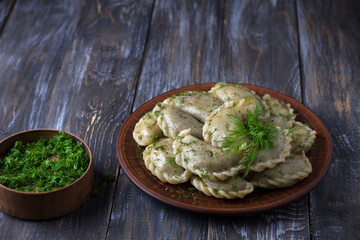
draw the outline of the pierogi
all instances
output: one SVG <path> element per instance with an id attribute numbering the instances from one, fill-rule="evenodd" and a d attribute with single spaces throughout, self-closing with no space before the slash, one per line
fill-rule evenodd
<path id="1" fill-rule="evenodd" d="M 153 110 L 143 116 L 135 126 L 133 134 L 134 140 L 141 146 L 145 146 L 143 157 L 146 168 L 161 181 L 173 184 L 179 184 L 189 181 L 194 187 L 208 196 L 227 199 L 242 198 L 251 193 L 255 187 L 270 189 L 288 187 L 307 177 L 312 171 L 311 163 L 305 153 L 310 150 L 315 141 L 316 132 L 307 125 L 295 120 L 296 115 L 290 105 L 282 102 L 267 94 L 262 97 L 258 95 L 253 91 L 238 84 L 217 83 L 209 92 L 199 91 L 191 91 L 173 95 L 161 102 L 157 103 Z"/>

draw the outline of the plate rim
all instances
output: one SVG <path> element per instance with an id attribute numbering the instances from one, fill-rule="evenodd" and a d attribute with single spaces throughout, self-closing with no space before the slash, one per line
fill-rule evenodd
<path id="1" fill-rule="evenodd" d="M 210 83 L 206 83 L 191 85 L 167 91 L 152 98 L 141 105 L 127 117 L 120 130 L 117 136 L 116 145 L 116 153 L 118 161 L 123 171 L 133 184 L 152 197 L 168 205 L 176 207 L 184 210 L 206 214 L 225 215 L 245 215 L 254 214 L 271 210 L 290 203 L 302 197 L 316 187 L 327 174 L 332 161 L 333 150 L 331 137 L 326 127 L 319 117 L 310 109 L 306 106 L 292 97 L 271 89 L 251 84 L 235 83 L 226 83 L 229 84 L 239 84 L 244 87 L 254 87 L 262 89 L 271 95 L 271 92 L 281 96 L 290 102 L 293 102 L 300 105 L 308 112 L 314 116 L 316 121 L 320 124 L 325 134 L 325 141 L 328 143 L 327 156 L 324 160 L 325 165 L 321 168 L 319 172 L 309 185 L 308 185 L 296 192 L 296 195 L 291 196 L 288 198 L 281 198 L 266 205 L 258 205 L 237 210 L 226 208 L 217 208 L 188 204 L 190 203 L 180 202 L 175 199 L 169 198 L 156 192 L 156 191 L 143 185 L 137 177 L 136 175 L 129 171 L 126 161 L 122 159 L 122 155 L 125 155 L 123 147 L 121 147 L 122 138 L 128 130 L 128 126 L 131 122 L 132 117 L 139 114 L 142 107 L 157 99 L 162 99 L 182 91 L 187 91 L 190 89 L 204 87 L 213 87 L 217 82 L 212 82 Z M 130 129 L 132 134 L 132 129 Z"/>

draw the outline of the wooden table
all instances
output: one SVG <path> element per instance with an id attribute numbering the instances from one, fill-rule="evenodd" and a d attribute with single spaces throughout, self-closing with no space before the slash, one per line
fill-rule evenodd
<path id="1" fill-rule="evenodd" d="M 81 208 L 66 216 L 48 221 L 27 221 L 12 217 L 0 211 L 0 239 L 356 239 L 360 238 L 360 107 L 359 89 L 360 85 L 360 1 L 312 1 L 208 0 L 156 0 L 82 1 L 70 0 L 48 1 L 2 0 L 0 7 L 0 139 L 23 130 L 39 128 L 53 128 L 66 130 L 84 138 L 94 153 L 96 178 L 107 172 L 116 173 L 116 182 L 98 181 L 97 185 L 105 190 L 101 196 L 91 197 Z M 304 103 L 320 117 L 330 131 L 333 143 L 333 162 L 326 177 L 310 194 L 291 204 L 259 215 L 230 217 L 202 215 L 184 211 L 165 205 L 139 190 L 125 175 L 119 166 L 115 151 L 115 141 L 122 124 L 132 111 L 148 100 L 169 90 L 193 84 L 218 81 L 248 83 L 266 87 L 286 94 Z"/>

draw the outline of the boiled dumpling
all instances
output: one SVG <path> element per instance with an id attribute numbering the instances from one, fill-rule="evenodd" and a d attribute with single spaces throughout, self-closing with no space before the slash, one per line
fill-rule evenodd
<path id="1" fill-rule="evenodd" d="M 180 133 L 178 138 L 173 142 L 173 151 L 174 149 L 176 163 L 195 174 L 203 178 L 207 178 L 211 180 L 224 180 L 237 174 L 239 170 L 246 168 L 242 163 L 244 159 L 242 155 L 233 153 L 227 154 L 220 148 L 214 147 L 189 134 L 191 131 L 185 130 Z"/>
<path id="2" fill-rule="evenodd" d="M 284 162 L 286 157 L 290 156 L 291 144 L 292 138 L 288 136 L 288 130 L 281 130 L 281 129 L 277 127 L 278 133 L 276 138 L 274 138 L 273 147 L 268 150 L 264 149 L 260 149 L 257 154 L 254 160 L 254 162 L 251 168 L 252 171 L 260 172 L 267 168 L 272 168 L 276 166 L 278 164 Z"/>
<path id="3" fill-rule="evenodd" d="M 137 144 L 141 146 L 146 146 L 152 143 L 163 136 L 163 132 L 162 131 L 159 127 L 156 120 L 153 115 L 152 112 L 147 112 L 139 121 L 135 126 L 133 133 L 133 137 Z"/>
<path id="4" fill-rule="evenodd" d="M 191 176 L 191 182 L 193 186 L 204 193 L 209 196 L 213 196 L 217 198 L 228 198 L 226 199 L 242 198 L 253 191 L 254 187 L 253 184 L 237 176 L 231 177 L 223 181 L 212 181 L 205 178 L 201 178 L 195 175 Z"/>
<path id="5" fill-rule="evenodd" d="M 246 97 L 250 97 L 254 98 L 257 102 L 258 104 L 262 104 L 262 102 L 260 98 L 256 95 L 256 93 L 247 88 L 242 87 L 240 84 L 235 84 L 237 85 L 232 84 L 222 83 L 217 83 L 209 92 L 213 95 L 225 102 L 232 101 L 238 101 Z"/>
<path id="6" fill-rule="evenodd" d="M 206 92 L 202 91 L 190 91 L 177 94 L 170 97 L 163 102 L 165 104 L 174 105 L 203 123 L 205 122 L 206 118 L 210 115 L 212 111 L 221 106 L 223 102 L 219 99 Z"/>
<path id="7" fill-rule="evenodd" d="M 211 143 L 212 146 L 218 147 L 222 147 L 224 139 L 229 132 L 234 129 L 234 124 L 231 120 L 229 115 L 233 115 L 238 116 L 241 120 L 245 116 L 247 116 L 243 114 L 242 108 L 245 102 L 245 99 L 241 99 L 240 101 L 233 101 L 227 102 L 213 112 L 207 119 L 204 125 L 203 130 L 203 136 L 205 141 Z"/>
<path id="8" fill-rule="evenodd" d="M 292 151 L 295 152 L 299 152 L 304 151 L 305 153 L 310 150 L 315 140 L 316 136 L 316 131 L 313 130 L 308 126 L 300 122 L 296 121 L 293 126 L 289 131 L 290 134 L 293 139 L 292 146 Z"/>
<path id="9" fill-rule="evenodd" d="M 159 103 L 153 110 L 153 114 L 157 120 L 158 125 L 161 129 L 163 131 L 164 135 L 175 139 L 177 134 L 181 131 L 185 129 L 191 129 L 191 134 L 199 138 L 202 138 L 202 132 L 203 124 L 198 121 L 193 117 L 180 109 L 172 105 L 163 104 Z"/>
<path id="10" fill-rule="evenodd" d="M 151 171 L 153 175 L 157 176 L 162 182 L 168 182 L 172 184 L 177 184 L 185 182 L 191 177 L 192 173 L 189 171 L 176 164 L 175 160 L 175 156 L 172 149 L 173 139 L 169 138 L 161 139 L 160 141 L 146 147 L 143 155 L 145 166 Z"/>
<path id="11" fill-rule="evenodd" d="M 265 101 L 268 106 L 270 110 L 270 114 L 269 121 L 282 129 L 286 129 L 290 128 L 293 124 L 295 120 L 296 115 L 294 113 L 294 109 L 290 108 L 290 104 L 286 104 L 281 102 L 274 98 L 273 98 L 268 94 L 267 94 L 263 96 L 263 100 Z"/>
<path id="12" fill-rule="evenodd" d="M 286 158 L 285 162 L 278 164 L 275 168 L 267 169 L 261 172 L 256 173 L 252 173 L 249 179 L 254 185 L 260 187 L 270 189 L 275 188 L 279 188 L 288 187 L 293 185 L 299 181 L 305 178 L 312 172 L 312 168 L 311 164 L 308 159 L 303 152 L 298 154 L 292 154 Z"/>
<path id="13" fill-rule="evenodd" d="M 238 101 L 233 101 L 225 102 L 222 106 L 217 109 L 209 116 L 205 122 L 203 129 L 203 134 L 205 142 L 210 142 L 213 146 L 222 147 L 224 138 L 235 128 L 235 124 L 231 119 L 230 115 L 237 116 L 246 124 L 248 113 L 253 113 L 257 107 L 262 109 L 262 105 L 258 105 L 257 101 L 252 97 L 246 97 Z"/>
<path id="14" fill-rule="evenodd" d="M 172 96 L 161 102 L 157 103 L 153 110 L 141 118 L 134 128 L 133 137 L 139 145 L 146 146 L 143 157 L 146 168 L 161 181 L 176 184 L 182 183 L 190 180 L 195 187 L 209 196 L 213 196 L 217 198 L 242 198 L 253 191 L 254 186 L 270 189 L 278 187 L 288 187 L 305 178 L 311 173 L 312 167 L 309 160 L 304 153 L 312 147 L 317 133 L 305 124 L 295 121 L 294 109 L 288 104 L 283 103 L 267 94 L 260 98 L 255 92 L 243 87 L 239 84 L 218 83 L 209 92 L 199 91 L 183 92 Z"/>

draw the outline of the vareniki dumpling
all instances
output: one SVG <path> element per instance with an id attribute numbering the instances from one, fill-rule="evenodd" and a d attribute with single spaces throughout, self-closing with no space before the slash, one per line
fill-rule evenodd
<path id="1" fill-rule="evenodd" d="M 153 110 L 153 114 L 157 120 L 157 124 L 161 129 L 163 131 L 164 135 L 175 139 L 177 135 L 181 131 L 187 129 L 191 129 L 191 134 L 199 138 L 202 138 L 202 132 L 203 124 L 198 121 L 193 117 L 182 110 L 172 105 L 162 104 L 158 104 Z"/>
<path id="2" fill-rule="evenodd" d="M 270 112 L 269 122 L 273 123 L 274 125 L 279 127 L 282 129 L 287 129 L 291 128 L 291 127 L 295 121 L 296 114 L 295 116 L 294 111 L 290 106 L 290 104 L 285 104 L 274 98 L 273 98 L 268 94 L 267 94 L 263 96 L 263 100 L 265 101 L 269 108 Z"/>
<path id="3" fill-rule="evenodd" d="M 242 108 L 244 105 L 245 100 L 241 99 L 240 101 L 232 101 L 224 103 L 223 105 L 214 111 L 212 113 L 206 120 L 203 128 L 203 132 L 204 140 L 209 143 L 213 146 L 218 147 L 222 147 L 224 138 L 225 138 L 228 132 L 234 129 L 234 123 L 229 116 L 233 115 L 243 119 L 244 114 L 242 112 Z"/>
<path id="4" fill-rule="evenodd" d="M 201 178 L 195 175 L 191 176 L 191 182 L 193 186 L 195 186 L 198 190 L 203 192 L 208 196 L 213 196 L 217 198 L 228 198 L 226 199 L 242 198 L 254 190 L 253 184 L 245 180 L 240 177 L 236 176 L 229 178 L 223 181 L 213 181 L 205 178 Z"/>
<path id="5" fill-rule="evenodd" d="M 290 105 L 279 100 L 266 93 L 262 98 L 254 92 L 238 84 L 217 83 L 209 92 L 199 91 L 191 91 L 179 93 L 169 97 L 162 102 L 157 103 L 151 112 L 146 113 L 135 126 L 133 133 L 133 139 L 141 146 L 146 146 L 143 155 L 144 163 L 147 169 L 163 183 L 178 184 L 190 181 L 193 186 L 206 195 L 224 199 L 243 198 L 257 187 L 268 189 L 288 187 L 309 176 L 312 171 L 311 163 L 305 153 L 311 149 L 315 141 L 316 132 L 307 125 L 295 120 L 296 115 Z"/>
<path id="6" fill-rule="evenodd" d="M 220 148 L 214 147 L 191 135 L 189 130 L 185 130 L 180 133 L 178 138 L 173 142 L 173 148 L 175 155 L 175 160 L 177 164 L 197 175 L 203 178 L 206 178 L 212 180 L 224 180 L 237 174 L 241 170 L 245 168 L 243 164 L 244 156 L 235 153 L 227 154 Z"/>
<path id="7" fill-rule="evenodd" d="M 288 136 L 288 131 L 286 130 L 281 130 L 279 127 L 277 128 L 278 132 L 277 137 L 273 139 L 273 146 L 272 148 L 267 150 L 265 149 L 260 149 L 256 156 L 254 160 L 254 162 L 251 168 L 252 171 L 260 172 L 267 168 L 272 168 L 276 166 L 276 165 L 280 163 L 285 162 L 285 158 L 289 156 L 290 155 L 291 145 L 292 138 Z"/>
<path id="8" fill-rule="evenodd" d="M 176 164 L 175 159 L 173 152 L 172 145 L 174 140 L 170 138 L 165 138 L 167 139 L 162 139 L 156 143 L 148 146 L 145 150 L 143 154 L 144 162 L 146 167 L 151 171 L 153 175 L 157 176 L 162 182 L 168 182 L 172 184 L 177 184 L 185 182 L 191 177 L 192 173 L 189 171 Z"/>
<path id="9" fill-rule="evenodd" d="M 260 98 L 254 92 L 247 88 L 242 87 L 240 84 L 233 84 L 221 83 L 217 83 L 209 92 L 213 95 L 220 99 L 224 102 L 234 101 L 238 101 L 242 99 L 247 97 L 254 98 L 257 102 L 258 104 L 262 104 L 262 102 Z"/>
<path id="10" fill-rule="evenodd" d="M 292 151 L 296 152 L 300 152 L 304 151 L 305 153 L 309 151 L 311 147 L 314 143 L 316 136 L 316 131 L 313 130 L 308 126 L 300 122 L 296 121 L 293 126 L 289 131 L 289 133 L 291 136 L 293 140 L 292 145 Z"/>
<path id="11" fill-rule="evenodd" d="M 133 137 L 137 143 L 141 146 L 146 146 L 154 142 L 163 136 L 163 132 L 159 127 L 156 120 L 153 115 L 152 112 L 147 112 L 139 121 L 135 126 L 133 133 Z"/>
<path id="12" fill-rule="evenodd" d="M 185 92 L 178 94 L 173 95 L 164 101 L 163 104 L 174 105 L 195 118 L 201 122 L 204 123 L 208 116 L 216 109 L 221 106 L 223 102 L 219 99 L 208 93 L 203 91 L 188 91 L 190 92 Z"/>
<path id="13" fill-rule="evenodd" d="M 263 188 L 269 189 L 278 188 L 288 187 L 293 185 L 299 181 L 305 178 L 312 172 L 312 168 L 311 164 L 305 154 L 303 152 L 298 154 L 291 154 L 291 156 L 287 157 L 285 162 L 278 164 L 275 168 L 267 169 L 261 172 L 255 173 L 249 178 L 252 183 L 256 186 Z"/>

